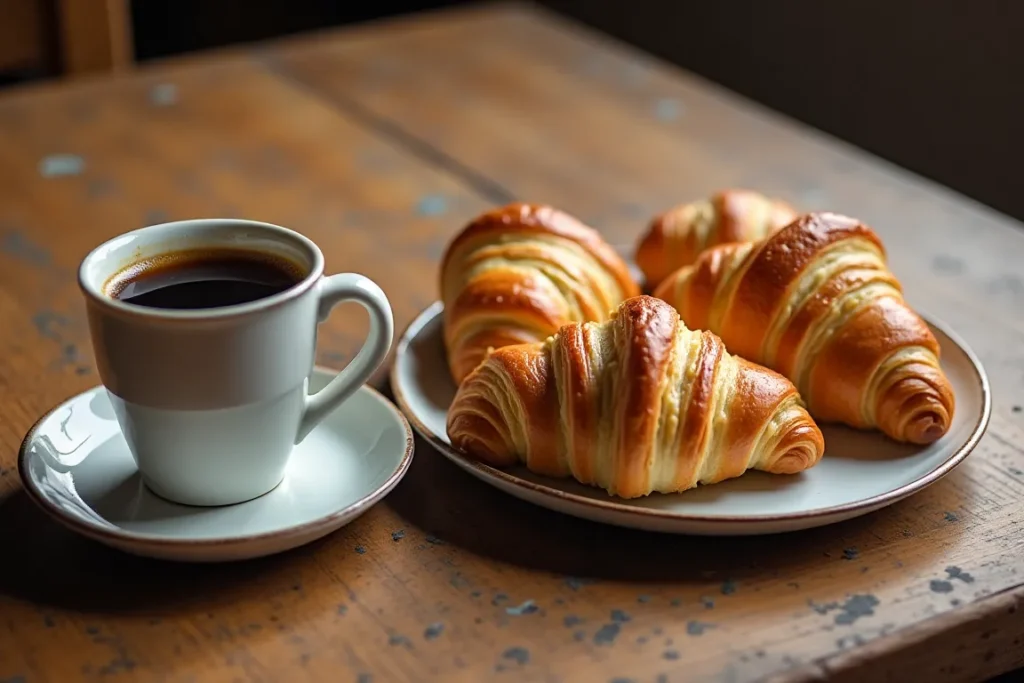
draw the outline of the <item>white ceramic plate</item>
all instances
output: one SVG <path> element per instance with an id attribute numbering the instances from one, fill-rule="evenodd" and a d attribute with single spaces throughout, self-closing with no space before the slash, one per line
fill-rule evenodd
<path id="1" fill-rule="evenodd" d="M 196 562 L 238 560 L 281 552 L 316 540 L 354 520 L 393 489 L 407 471 L 413 455 L 413 438 L 408 423 L 394 405 L 370 387 L 363 386 L 318 425 L 291 455 L 283 482 L 271 492 L 245 503 L 220 507 L 194 507 L 175 504 L 153 494 L 143 484 L 116 421 L 105 389 L 101 385 L 67 400 L 42 417 L 29 431 L 20 450 L 19 471 L 28 495 L 50 516 L 77 532 L 125 552 L 165 559 Z M 310 391 L 320 390 L 336 372 L 316 367 L 309 380 Z"/>
<path id="2" fill-rule="evenodd" d="M 980 362 L 964 343 L 940 325 L 929 323 L 941 346 L 942 366 L 957 395 L 953 426 L 943 438 L 926 448 L 899 444 L 876 432 L 863 432 L 839 426 L 823 426 L 827 450 L 821 462 L 803 474 L 786 476 L 751 471 L 736 479 L 675 494 L 653 494 L 645 498 L 628 500 L 612 497 L 600 489 L 584 486 L 570 479 L 561 480 L 535 475 L 521 466 L 503 471 L 471 460 L 451 446 L 446 434 L 446 414 L 456 390 L 447 368 L 442 335 L 442 304 L 437 302 L 423 311 L 404 333 L 398 345 L 390 380 L 397 400 L 416 430 L 443 454 L 466 471 L 508 493 L 541 506 L 594 521 L 647 530 L 687 534 L 724 535 L 762 534 L 803 529 L 838 522 L 882 508 L 918 491 L 947 474 L 971 452 L 987 426 L 991 409 L 988 382 Z"/>

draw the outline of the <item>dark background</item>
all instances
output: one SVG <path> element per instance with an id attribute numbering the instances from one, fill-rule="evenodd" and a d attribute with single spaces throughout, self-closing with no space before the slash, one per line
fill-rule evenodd
<path id="1" fill-rule="evenodd" d="M 1013 0 L 717 0 L 548 0 L 539 3 L 597 28 L 787 114 L 946 185 L 1006 213 L 1024 220 L 1024 196 L 1019 169 L 1024 153 L 1024 42 L 1015 36 L 1024 24 L 1024 4 Z M 366 4 L 329 0 L 136 0 L 133 7 L 137 59 L 144 60 L 221 45 L 263 39 L 317 28 L 346 25 L 402 13 L 470 3 L 457 0 L 383 0 Z"/>
<path id="2" fill-rule="evenodd" d="M 1024 1 L 1004 0 L 534 0 L 538 4 L 557 11 L 952 188 L 1024 221 L 1024 194 L 1017 179 L 1024 146 L 1024 41 L 1015 38 L 1024 24 Z M 140 62 L 204 49 L 365 22 L 406 13 L 470 4 L 468 0 L 378 0 L 370 3 L 347 0 L 124 0 L 130 7 L 136 61 Z M 0 40 L 20 42 L 10 27 L 24 22 L 26 12 L 34 12 L 45 55 L 34 63 L 0 72 L 0 85 L 59 75 L 56 45 L 56 0 L 0 0 Z"/>
<path id="3" fill-rule="evenodd" d="M 139 61 L 228 44 L 258 40 L 325 27 L 346 25 L 411 12 L 473 3 L 462 0 L 377 0 L 357 2 L 349 0 L 134 0 L 131 6 L 135 35 L 136 57 Z"/>

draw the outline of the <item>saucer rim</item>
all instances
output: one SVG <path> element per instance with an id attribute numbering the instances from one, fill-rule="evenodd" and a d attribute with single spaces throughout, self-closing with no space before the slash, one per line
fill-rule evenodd
<path id="1" fill-rule="evenodd" d="M 404 329 L 396 346 L 394 362 L 389 373 L 389 379 L 396 403 L 417 432 L 432 446 L 463 469 L 475 470 L 474 476 L 501 490 L 491 479 L 498 479 L 506 485 L 525 492 L 602 512 L 679 523 L 703 523 L 725 527 L 757 525 L 834 517 L 846 518 L 870 512 L 897 502 L 926 488 L 952 471 L 974 450 L 987 430 L 992 410 L 991 390 L 986 370 L 973 349 L 945 323 L 916 307 L 917 314 L 934 330 L 940 331 L 964 353 L 973 368 L 972 376 L 980 388 L 982 403 L 980 413 L 967 439 L 940 464 L 922 476 L 897 488 L 856 501 L 816 509 L 767 515 L 721 515 L 693 514 L 632 506 L 611 497 L 607 500 L 599 500 L 522 478 L 514 474 L 471 459 L 443 440 L 424 424 L 409 406 L 400 377 L 409 373 L 400 371 L 408 357 L 410 344 L 431 321 L 443 315 L 444 301 L 436 300 L 423 309 Z M 534 504 L 568 514 L 574 514 L 562 509 L 557 509 L 529 500 Z"/>
<path id="2" fill-rule="evenodd" d="M 49 516 L 61 524 L 96 540 L 120 542 L 130 541 L 163 548 L 179 547 L 212 548 L 260 542 L 310 533 L 359 516 L 382 500 L 401 480 L 409 469 L 414 453 L 414 433 L 404 413 L 381 392 L 365 382 L 357 391 L 367 390 L 382 407 L 391 412 L 401 425 L 406 437 L 404 453 L 395 470 L 377 487 L 351 504 L 322 517 L 301 524 L 244 536 L 189 539 L 185 538 L 169 538 L 162 535 L 134 532 L 117 527 L 113 530 L 67 515 L 38 489 L 33 479 L 27 475 L 28 447 L 42 423 L 68 402 L 87 393 L 105 389 L 99 384 L 71 395 L 61 400 L 32 424 L 19 446 L 18 471 L 23 487 L 30 499 Z M 322 373 L 333 377 L 341 371 L 325 366 L 315 364 L 310 374 Z"/>

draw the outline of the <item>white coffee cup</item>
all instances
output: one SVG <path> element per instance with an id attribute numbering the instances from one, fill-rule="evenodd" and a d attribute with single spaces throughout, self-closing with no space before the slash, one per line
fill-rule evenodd
<path id="1" fill-rule="evenodd" d="M 90 331 L 99 375 L 109 394 L 118 421 L 145 484 L 159 496 L 184 504 L 207 506 L 241 503 L 269 492 L 281 482 L 291 452 L 321 420 L 361 386 L 386 357 L 393 339 L 393 317 L 386 295 L 372 280 L 352 273 L 324 276 L 324 256 L 313 242 L 297 232 L 271 224 L 243 220 L 207 219 L 180 221 L 147 227 L 118 236 L 95 248 L 80 264 L 79 283 L 85 297 Z M 255 301 L 222 307 L 185 310 L 146 307 L 115 299 L 108 288 L 113 277 L 135 263 L 157 255 L 198 248 L 233 248 L 273 254 L 299 266 L 306 275 L 291 288 Z M 342 301 L 358 301 L 371 315 L 367 342 L 349 364 L 322 390 L 310 396 L 306 387 L 314 362 L 317 326 Z"/>

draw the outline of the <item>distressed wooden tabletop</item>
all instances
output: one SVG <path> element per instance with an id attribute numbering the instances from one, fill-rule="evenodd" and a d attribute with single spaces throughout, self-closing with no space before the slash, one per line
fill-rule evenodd
<path id="1" fill-rule="evenodd" d="M 120 77 L 22 88 L 0 93 L 0 682 L 65 683 L 81 680 L 228 681 L 737 681 L 884 680 L 973 681 L 1024 664 L 1024 500 L 1024 227 L 1002 215 L 679 71 L 527 6 L 502 5 L 394 21 L 172 61 Z M 45 518 L 22 492 L 14 461 L 24 432 L 52 404 L 97 382 L 73 270 L 89 248 L 117 233 L 166 219 L 238 215 L 300 229 L 323 246 L 329 271 L 359 270 L 379 282 L 390 296 L 400 328 L 436 297 L 436 263 L 447 239 L 477 212 L 512 199 L 547 201 L 578 215 L 621 244 L 633 243 L 652 212 L 728 185 L 776 193 L 805 208 L 826 208 L 861 217 L 882 235 L 911 302 L 956 329 L 980 355 L 991 377 L 995 405 L 988 433 L 967 462 L 930 489 L 878 513 L 827 528 L 775 537 L 710 539 L 666 536 L 600 526 L 529 506 L 467 476 L 421 442 L 407 478 L 387 499 L 350 526 L 312 545 L 271 558 L 231 565 L 191 566 L 138 559 L 80 538 Z M 341 367 L 366 332 L 362 314 L 332 317 L 320 332 L 319 363 Z"/>

